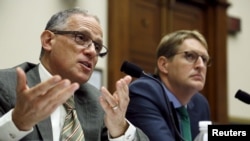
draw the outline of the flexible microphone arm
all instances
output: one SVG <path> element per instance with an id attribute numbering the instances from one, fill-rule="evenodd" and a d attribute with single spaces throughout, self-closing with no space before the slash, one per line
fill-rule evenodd
<path id="1" fill-rule="evenodd" d="M 235 95 L 235 98 L 237 98 L 241 101 L 247 104 L 250 104 L 250 95 L 247 93 L 239 89 Z"/>
<path id="2" fill-rule="evenodd" d="M 185 140 L 181 135 L 176 126 L 175 121 L 173 116 L 173 112 L 171 108 L 170 102 L 166 94 L 161 82 L 157 79 L 147 74 L 139 67 L 132 63 L 130 63 L 126 61 L 124 61 L 121 67 L 120 71 L 132 76 L 133 77 L 138 78 L 142 76 L 144 76 L 149 78 L 153 80 L 159 84 L 161 86 L 162 92 L 163 95 L 165 100 L 166 100 L 167 108 L 168 112 L 167 110 L 166 112 L 168 115 L 170 122 L 169 120 L 169 125 L 173 127 L 174 129 L 174 133 L 181 139 L 179 140 L 185 141 Z M 175 135 L 174 136 L 175 138 Z"/>

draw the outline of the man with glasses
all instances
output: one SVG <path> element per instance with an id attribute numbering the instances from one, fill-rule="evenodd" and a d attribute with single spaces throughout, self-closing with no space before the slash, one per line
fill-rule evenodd
<path id="1" fill-rule="evenodd" d="M 75 8 L 58 12 L 49 20 L 45 29 L 40 36 L 42 45 L 39 64 L 35 64 L 26 62 L 9 69 L 0 70 L 0 140 L 9 141 L 13 140 L 36 141 L 40 140 L 49 141 L 62 141 L 66 140 L 71 141 L 90 141 L 123 140 L 130 141 L 134 140 L 141 141 L 148 140 L 147 136 L 139 129 L 132 125 L 125 117 L 125 113 L 129 102 L 128 89 L 128 85 L 131 80 L 131 76 L 126 76 L 117 81 L 116 85 L 116 91 L 112 94 L 103 86 L 100 91 L 87 82 L 88 81 L 95 67 L 99 57 L 104 57 L 107 53 L 107 48 L 103 44 L 103 33 L 98 18 L 80 9 Z"/>
<path id="2" fill-rule="evenodd" d="M 203 95 L 199 93 L 203 88 L 205 84 L 207 69 L 211 64 L 211 60 L 208 51 L 207 43 L 203 36 L 197 31 L 183 30 L 179 30 L 164 36 L 159 43 L 156 53 L 157 58 L 156 61 L 156 69 L 155 74 L 150 74 L 144 75 L 131 83 L 129 87 L 130 95 L 130 101 L 126 116 L 132 123 L 144 131 L 152 141 L 178 141 L 182 140 L 189 141 L 193 141 L 196 136 L 199 132 L 198 125 L 199 121 L 206 120 L 210 120 L 210 111 L 208 101 Z"/>

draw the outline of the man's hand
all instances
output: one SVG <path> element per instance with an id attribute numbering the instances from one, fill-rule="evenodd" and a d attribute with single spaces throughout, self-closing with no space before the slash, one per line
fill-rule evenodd
<path id="1" fill-rule="evenodd" d="M 100 103 L 106 114 L 105 117 L 105 123 L 109 131 L 110 135 L 114 138 L 118 137 L 124 134 L 128 128 L 129 125 L 126 120 L 125 116 L 127 109 L 129 101 L 129 92 L 128 85 L 131 81 L 132 80 L 131 76 L 128 76 L 128 75 L 123 78 L 117 81 L 116 84 L 116 90 L 113 94 L 113 96 L 106 88 L 102 87 L 101 90 L 102 94 L 100 98 Z"/>
<path id="2" fill-rule="evenodd" d="M 70 81 L 66 79 L 62 80 L 63 79 L 59 76 L 54 76 L 46 81 L 39 84 L 31 88 L 30 89 L 26 83 L 26 76 L 24 72 L 21 68 L 16 68 L 17 74 L 17 80 L 16 95 L 17 93 L 16 105 L 13 111 L 12 116 L 13 121 L 19 130 L 26 131 L 31 129 L 34 125 L 48 117 L 58 106 L 64 103 L 67 99 L 73 95 L 75 91 L 79 88 L 79 84 L 75 83 L 71 83 Z"/>

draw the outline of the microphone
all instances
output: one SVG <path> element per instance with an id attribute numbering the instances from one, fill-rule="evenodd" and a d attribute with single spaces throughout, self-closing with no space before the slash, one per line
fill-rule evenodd
<path id="1" fill-rule="evenodd" d="M 250 95 L 247 93 L 239 89 L 235 95 L 235 98 L 237 98 L 241 101 L 247 104 L 250 104 Z"/>
<path id="2" fill-rule="evenodd" d="M 127 62 L 129 61 L 124 61 L 122 65 L 120 70 L 121 72 L 125 72 L 127 74 L 132 76 L 133 77 L 138 78 L 142 76 L 143 74 L 144 76 L 144 74 L 143 70 L 134 64 Z"/>
<path id="3" fill-rule="evenodd" d="M 171 104 L 166 94 L 165 93 L 164 87 L 163 87 L 161 82 L 157 79 L 145 73 L 141 68 L 134 64 L 127 61 L 124 61 L 120 69 L 121 72 L 125 72 L 127 74 L 132 76 L 133 77 L 138 78 L 142 76 L 148 77 L 149 78 L 153 80 L 158 83 L 161 87 L 163 96 L 166 101 L 166 103 L 168 111 L 166 111 L 169 121 L 170 127 L 172 126 L 174 129 L 174 133 L 172 134 L 177 134 L 175 135 L 179 137 L 178 141 L 179 140 L 185 141 L 181 134 L 178 130 L 177 126 L 175 125 L 175 121 L 173 116 L 173 112 L 171 108 Z"/>

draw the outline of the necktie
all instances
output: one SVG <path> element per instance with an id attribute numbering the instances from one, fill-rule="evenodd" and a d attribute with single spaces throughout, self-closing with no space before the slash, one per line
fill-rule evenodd
<path id="1" fill-rule="evenodd" d="M 183 105 L 182 107 L 178 108 L 177 107 L 177 112 L 179 113 L 181 120 L 182 134 L 185 139 L 185 141 L 192 141 L 191 132 L 190 123 L 189 116 L 187 110 Z"/>
<path id="2" fill-rule="evenodd" d="M 65 118 L 65 120 L 61 133 L 61 141 L 84 141 L 84 136 L 83 131 L 81 127 L 80 123 L 77 117 L 77 114 L 75 110 L 74 100 L 72 96 L 64 105 L 64 106 L 66 110 L 67 114 Z"/>

